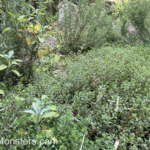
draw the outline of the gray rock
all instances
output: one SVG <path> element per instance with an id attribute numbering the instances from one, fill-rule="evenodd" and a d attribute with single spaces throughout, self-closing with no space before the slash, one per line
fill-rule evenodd
<path id="1" fill-rule="evenodd" d="M 128 32 L 132 35 L 136 35 L 137 33 L 137 31 L 132 24 L 129 24 L 129 27 L 127 28 Z"/>
<path id="2" fill-rule="evenodd" d="M 48 37 L 44 42 L 40 43 L 40 47 L 46 46 L 50 46 L 52 48 L 57 45 L 57 39 L 56 38 L 51 36 L 52 37 Z"/>
<path id="3" fill-rule="evenodd" d="M 74 4 L 68 1 L 61 1 L 63 2 L 59 3 L 58 8 L 58 25 L 59 29 L 62 29 L 64 25 L 64 9 L 65 9 L 69 12 L 70 11 L 69 8 L 71 8 L 71 13 L 73 17 L 76 13 L 77 11 L 77 6 Z"/>

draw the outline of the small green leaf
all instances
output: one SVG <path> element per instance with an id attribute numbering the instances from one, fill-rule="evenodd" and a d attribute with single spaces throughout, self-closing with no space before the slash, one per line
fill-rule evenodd
<path id="1" fill-rule="evenodd" d="M 35 8 L 31 5 L 27 4 L 28 6 L 32 8 L 33 12 L 36 12 Z"/>
<path id="2" fill-rule="evenodd" d="M 0 94 L 4 95 L 4 91 L 2 90 L 0 90 Z"/>
<path id="3" fill-rule="evenodd" d="M 39 99 L 35 97 L 34 100 L 39 104 L 44 104 L 44 102 Z"/>
<path id="4" fill-rule="evenodd" d="M 21 21 L 26 15 L 21 15 L 17 20 Z"/>
<path id="5" fill-rule="evenodd" d="M 56 106 L 52 105 L 53 106 L 47 106 L 41 110 L 40 114 L 42 115 L 43 113 L 49 110 L 56 110 Z"/>
<path id="6" fill-rule="evenodd" d="M 16 14 L 16 16 L 15 14 L 16 18 L 19 18 L 20 14 Z"/>
<path id="7" fill-rule="evenodd" d="M 21 97 L 16 96 L 15 97 L 15 101 L 24 101 L 26 99 Z"/>
<path id="8" fill-rule="evenodd" d="M 36 102 L 32 102 L 32 106 L 34 110 L 35 110 L 37 114 L 40 112 L 41 106 Z"/>
<path id="9" fill-rule="evenodd" d="M 54 112 L 45 112 L 42 117 L 43 118 L 48 118 L 55 117 L 59 116 L 58 113 Z"/>
<path id="10" fill-rule="evenodd" d="M 14 70 L 11 71 L 14 72 L 16 74 L 18 75 L 16 76 L 20 76 L 20 73 L 18 71 Z"/>
<path id="11" fill-rule="evenodd" d="M 29 21 L 33 19 L 33 17 L 31 17 L 26 20 Z"/>
<path id="12" fill-rule="evenodd" d="M 18 63 L 16 62 L 12 62 L 12 65 L 18 65 Z"/>
<path id="13" fill-rule="evenodd" d="M 44 14 L 42 13 L 38 13 L 39 16 Z"/>
<path id="14" fill-rule="evenodd" d="M 47 138 L 52 137 L 53 133 L 53 131 L 51 130 L 42 130 L 43 134 L 44 132 Z"/>
<path id="15" fill-rule="evenodd" d="M 33 115 L 32 113 L 31 117 L 32 121 L 36 123 L 37 123 L 37 115 Z"/>
<path id="16" fill-rule="evenodd" d="M 14 60 L 12 61 L 14 62 L 22 62 L 22 60 L 16 59 Z"/>
<path id="17" fill-rule="evenodd" d="M 14 55 L 14 51 L 13 50 L 8 53 L 9 58 L 10 58 Z"/>
<path id="18" fill-rule="evenodd" d="M 26 110 L 22 112 L 30 113 L 34 115 L 36 115 L 36 113 L 32 110 Z"/>
<path id="19" fill-rule="evenodd" d="M 52 104 L 54 102 L 50 101 L 47 101 L 46 104 Z"/>
<path id="20" fill-rule="evenodd" d="M 35 15 L 32 13 L 29 15 L 34 17 Z"/>
<path id="21" fill-rule="evenodd" d="M 14 19 L 15 17 L 15 15 L 13 13 L 9 12 L 7 13 L 10 14 Z"/>
<path id="22" fill-rule="evenodd" d="M 0 56 L 6 59 L 8 59 L 8 55 L 4 55 L 0 54 Z"/>
<path id="23" fill-rule="evenodd" d="M 56 137 L 53 136 L 53 131 L 51 130 L 42 130 L 43 132 L 44 134 L 45 132 L 46 138 L 51 138 L 51 139 L 55 145 L 56 144 L 58 143 L 58 142 L 56 138 Z M 44 143 L 43 142 L 43 144 L 44 144 Z"/>
<path id="24" fill-rule="evenodd" d="M 59 55 L 55 55 L 55 63 L 58 63 L 60 59 L 60 56 Z"/>
<path id="25" fill-rule="evenodd" d="M 49 97 L 46 96 L 48 95 L 42 95 L 41 99 L 44 100 Z"/>
<path id="26" fill-rule="evenodd" d="M 38 37 L 38 38 L 41 43 L 45 41 L 45 39 L 43 38 Z"/>
<path id="27" fill-rule="evenodd" d="M 45 108 L 43 108 L 40 113 L 42 115 L 44 115 L 42 114 L 48 110 Z"/>
<path id="28" fill-rule="evenodd" d="M 16 22 L 12 19 L 9 19 L 10 22 Z"/>
<path id="29" fill-rule="evenodd" d="M 0 66 L 0 71 L 6 69 L 7 67 L 7 66 L 3 64 L 1 65 Z"/>
<path id="30" fill-rule="evenodd" d="M 0 103 L 0 107 L 4 107 L 4 104 L 2 103 Z"/>
<path id="31" fill-rule="evenodd" d="M 51 110 L 56 110 L 56 106 L 55 105 L 51 105 L 52 109 L 51 107 Z"/>
<path id="32" fill-rule="evenodd" d="M 47 8 L 45 7 L 45 8 L 40 9 L 39 8 L 38 13 L 40 13 Z"/>
<path id="33" fill-rule="evenodd" d="M 27 20 L 23 18 L 18 21 L 20 22 L 26 22 Z"/>
<path id="34" fill-rule="evenodd" d="M 11 29 L 12 28 L 8 27 L 1 33 L 3 34 L 7 31 Z"/>
<path id="35" fill-rule="evenodd" d="M 24 27 L 24 24 L 21 23 L 21 26 Z"/>
<path id="36" fill-rule="evenodd" d="M 35 28 L 27 25 L 27 27 L 28 27 L 34 30 L 34 32 L 38 32 L 36 33 L 40 32 Z"/>
<path id="37" fill-rule="evenodd" d="M 49 37 L 52 33 L 53 34 L 57 33 L 55 32 L 48 31 L 47 34 Z"/>
<path id="38" fill-rule="evenodd" d="M 60 49 L 62 46 L 60 45 L 56 45 L 56 48 Z"/>
<path id="39" fill-rule="evenodd" d="M 46 29 L 50 26 L 44 26 L 43 30 L 44 29 Z"/>

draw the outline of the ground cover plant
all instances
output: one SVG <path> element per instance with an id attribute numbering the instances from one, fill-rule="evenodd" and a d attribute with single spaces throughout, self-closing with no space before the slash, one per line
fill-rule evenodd
<path id="1" fill-rule="evenodd" d="M 11 139 L 19 138 L 32 139 L 36 137 L 37 142 L 41 138 L 47 138 L 48 131 L 44 134 L 42 130 L 46 129 L 51 131 L 49 135 L 53 142 L 49 145 L 42 145 L 42 149 L 46 148 L 57 149 L 80 149 L 84 135 L 83 149 L 115 149 L 114 145 L 117 140 L 119 141 L 119 145 L 118 149 L 148 149 L 150 143 L 149 134 L 149 129 L 150 115 L 149 111 L 150 107 L 149 100 L 149 84 L 150 80 L 149 71 L 149 47 L 138 46 L 134 47 L 124 47 L 120 48 L 112 47 L 106 47 L 99 49 L 94 49 L 85 55 L 72 56 L 66 60 L 65 70 L 68 76 L 65 76 L 60 72 L 50 75 L 43 73 L 35 75 L 34 85 L 30 84 L 25 89 L 21 83 L 12 90 L 13 92 L 8 94 L 2 101 L 3 103 L 3 108 L 1 118 L 3 120 L 1 123 L 1 136 L 7 139 L 8 135 L 9 135 Z M 47 101 L 51 101 L 58 109 L 59 116 L 55 118 L 45 119 L 42 123 L 38 130 L 35 123 L 34 125 L 29 115 L 22 112 L 30 107 L 35 97 L 39 98 L 43 95 L 47 95 Z M 35 148 L 36 145 L 29 145 L 23 146 L 19 145 L 15 148 Z M 12 117 L 8 119 L 8 117 L 11 113 Z M 36 148 L 40 148 L 39 144 Z M 56 140 L 59 142 L 56 144 Z"/>
<path id="2" fill-rule="evenodd" d="M 1 43 L 0 48 L 0 118 L 0 149 L 23 150 L 29 149 L 34 150 L 115 150 L 150 150 L 150 95 L 149 91 L 150 87 L 150 60 L 149 28 L 148 24 L 149 20 L 149 16 L 141 9 L 144 7 L 149 8 L 149 1 L 142 1 L 137 0 L 133 6 L 132 0 L 128 3 L 124 3 L 105 9 L 104 2 L 97 0 L 96 5 L 90 0 L 75 1 L 79 10 L 78 15 L 71 18 L 69 13 L 66 14 L 66 20 L 64 28 L 59 30 L 57 19 L 57 15 L 49 10 L 49 16 L 47 13 L 48 9 L 52 7 L 55 2 L 42 0 L 28 1 L 22 0 L 18 1 L 14 0 L 14 6 L 10 5 L 10 2 L 3 0 L 0 6 L 2 9 L 1 13 L 3 20 L 0 38 Z M 128 23 L 132 23 L 135 27 L 137 31 L 137 35 L 130 35 L 127 29 Z M 57 40 L 56 45 L 49 45 L 44 43 L 47 36 Z M 79 16 L 81 22 L 76 22 L 75 27 L 71 19 L 78 19 Z M 136 23 L 142 16 L 143 22 Z M 91 5 L 89 12 L 85 10 Z M 139 14 L 137 17 L 134 11 Z M 138 3 L 143 4 L 138 7 Z M 98 26 L 98 30 L 93 30 Z M 110 16 L 110 9 L 112 11 Z M 96 17 L 91 20 L 93 16 Z"/>

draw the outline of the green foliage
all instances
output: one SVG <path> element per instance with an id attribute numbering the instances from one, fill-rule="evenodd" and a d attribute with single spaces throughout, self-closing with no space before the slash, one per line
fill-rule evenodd
<path id="1" fill-rule="evenodd" d="M 23 62 L 21 60 L 17 59 L 12 60 L 13 54 L 14 56 L 14 51 L 11 51 L 7 54 L 9 55 L 6 55 L 0 54 L 1 57 L 5 59 L 7 65 L 4 64 L 0 65 L 0 71 L 5 70 L 6 68 L 6 72 L 4 78 L 3 76 L 5 85 L 7 81 L 7 77 L 10 71 L 11 72 L 12 71 L 13 72 L 18 76 L 20 76 L 19 72 L 16 70 L 10 70 L 10 67 L 11 69 L 13 65 L 19 65 L 20 62 Z M 0 94 L 3 94 L 4 96 L 4 91 L 2 90 L 0 90 Z"/>
<path id="2" fill-rule="evenodd" d="M 56 106 L 52 105 L 49 105 L 50 101 L 49 101 L 44 94 L 42 97 L 43 100 L 33 97 L 24 98 L 19 95 L 19 91 L 22 90 L 23 85 L 19 84 L 18 87 L 18 94 L 8 93 L 3 101 L 2 105 L 0 105 L 1 108 L 2 106 L 1 113 L 1 121 L 2 119 L 1 126 L 1 130 L 0 135 L 2 138 L 1 137 L 1 141 L 6 139 L 10 140 L 11 139 L 15 140 L 20 139 L 25 140 L 23 139 L 28 139 L 29 136 L 31 140 L 32 139 L 36 140 L 36 145 L 34 144 L 35 142 L 31 141 L 28 145 L 19 143 L 21 144 L 12 143 L 13 147 L 10 148 L 19 148 L 24 149 L 29 148 L 27 149 L 36 148 L 43 148 L 50 147 L 56 144 L 57 143 L 57 139 L 55 137 L 53 133 L 53 117 L 55 117 L 56 113 L 55 114 L 51 114 L 52 112 L 47 111 L 50 110 L 56 110 Z M 31 105 L 31 102 L 35 104 L 35 102 L 32 102 L 33 98 L 37 101 L 39 102 L 37 103 L 43 102 L 46 106 L 43 107 L 42 112 L 47 113 L 39 123 L 40 123 L 37 129 L 37 123 L 33 121 L 37 119 L 38 118 L 31 117 L 27 117 L 27 114 L 23 113 L 26 109 L 28 107 Z M 11 144 L 9 144 L 1 143 L 0 148 L 7 149 L 9 148 Z M 47 144 L 43 141 L 46 141 L 47 139 Z M 49 116 L 47 115 L 51 115 L 51 117 Z M 35 106 L 34 104 L 33 109 Z M 30 89 L 32 89 L 31 86 Z"/>
<path id="3" fill-rule="evenodd" d="M 125 36 L 127 32 L 127 28 L 129 23 L 133 23 L 132 24 L 135 28 L 137 31 L 137 35 L 136 33 L 137 40 L 141 41 L 145 44 L 148 44 L 149 42 L 149 33 L 150 35 L 149 28 L 149 23 L 150 17 L 149 19 L 150 9 L 150 1 L 144 0 L 139 0 L 133 1 L 135 0 L 130 0 L 126 3 L 123 3 L 120 8 L 120 12 L 118 13 L 118 17 L 119 15 L 122 22 L 122 35 Z M 128 39 L 131 40 L 131 38 Z"/>
<path id="4" fill-rule="evenodd" d="M 124 45 L 132 41 L 134 37 L 129 37 L 124 30 L 128 22 L 132 22 L 138 31 L 138 35 L 136 40 L 148 43 L 149 28 L 145 25 L 149 22 L 149 15 L 146 15 L 137 4 L 141 4 L 148 11 L 149 6 L 145 7 L 149 2 L 144 1 L 142 2 L 137 1 L 133 6 L 131 2 L 120 9 L 122 10 L 114 17 L 119 17 L 121 23 L 116 28 L 112 17 L 107 15 L 107 11 L 103 9 L 105 2 L 97 0 L 96 5 L 90 4 L 88 0 L 79 1 L 77 15 L 71 18 L 71 12 L 65 14 L 65 25 L 63 31 L 59 31 L 60 37 L 60 45 L 55 46 L 62 52 L 67 53 L 71 51 L 76 52 L 78 51 L 77 55 L 64 56 L 54 53 L 47 47 L 43 48 L 39 47 L 39 42 L 43 42 L 46 37 L 45 33 L 47 27 L 44 22 L 45 10 L 45 6 L 49 1 L 44 4 L 43 0 L 27 1 L 23 0 L 19 1 L 13 0 L 16 4 L 8 5 L 1 10 L 8 13 L 1 14 L 3 19 L 0 51 L 0 66 L 1 76 L 4 77 L 5 81 L 0 83 L 0 89 L 6 89 L 6 78 L 11 84 L 14 79 L 9 76 L 5 75 L 5 69 L 7 74 L 12 71 L 19 76 L 16 67 L 21 61 L 15 58 L 22 59 L 22 66 L 31 80 L 27 80 L 29 84 L 25 84 L 27 79 L 23 73 L 20 81 L 13 86 L 9 84 L 4 96 L 0 95 L 0 120 L 0 136 L 3 140 L 34 139 L 33 143 L 25 144 L 0 144 L 0 149 L 39 149 L 64 150 L 68 149 L 99 150 L 111 150 L 115 149 L 115 143 L 119 141 L 118 150 L 131 149 L 148 149 L 150 145 L 149 131 L 150 125 L 150 105 L 149 101 L 150 77 L 149 46 L 138 45 L 134 46 Z M 139 18 L 146 22 L 135 25 L 134 22 L 139 21 Z M 87 53 L 80 54 L 80 52 L 88 51 L 92 46 L 97 46 Z M 133 12 L 133 15 L 121 13 L 124 12 Z M 131 8 L 135 8 L 138 18 L 132 10 Z M 48 37 L 55 32 L 50 32 L 47 32 Z M 120 41 L 123 45 L 116 46 Z M 0 94 L 4 94 L 4 91 L 0 90 Z M 7 5 L 11 3 L 4 0 Z M 45 141 L 40 143 L 41 139 Z M 37 53 L 39 58 L 37 61 Z M 111 44 L 111 46 L 104 47 Z M 145 35 L 144 39 L 141 38 Z"/>
<path id="5" fill-rule="evenodd" d="M 149 104 L 148 100 L 149 90 L 149 65 L 150 65 L 148 60 L 149 56 L 149 48 L 138 46 L 140 47 L 116 48 L 113 49 L 109 47 L 98 50 L 92 51 L 86 55 L 81 55 L 74 59 L 68 60 L 67 65 L 68 80 L 70 83 L 72 88 L 76 92 L 71 102 L 73 101 L 73 111 L 76 116 L 82 116 L 85 118 L 91 116 L 92 122 L 96 123 L 98 132 L 96 138 L 103 135 L 107 133 L 111 134 L 111 138 L 113 137 L 113 133 L 120 141 L 119 148 L 123 150 L 125 144 L 126 149 L 133 146 L 137 144 L 140 149 L 141 145 L 136 138 L 133 143 L 127 135 L 131 132 L 135 134 L 138 132 L 138 137 L 141 137 L 143 143 L 148 147 L 148 140 L 147 133 L 149 133 Z M 109 149 L 106 147 L 106 143 L 103 149 Z"/>
<path id="6" fill-rule="evenodd" d="M 23 61 L 22 65 L 22 69 L 21 71 L 27 75 L 27 79 L 29 80 L 33 72 L 33 64 L 34 62 L 37 58 L 37 52 L 39 45 L 39 43 L 44 41 L 46 37 L 44 34 L 48 28 L 43 21 L 43 18 L 46 7 L 42 7 L 47 4 L 42 4 L 42 1 L 39 1 L 39 6 L 42 8 L 36 8 L 36 9 L 31 5 L 31 1 L 27 2 L 23 1 L 17 2 L 14 4 L 14 8 L 19 7 L 18 9 L 14 10 L 10 5 L 11 2 L 6 1 L 5 6 L 4 4 L 5 12 L 3 16 L 2 15 L 3 21 L 2 28 L 3 30 L 1 38 L 2 44 L 0 51 L 2 52 L 4 51 L 4 47 L 5 45 L 5 50 L 6 52 L 13 49 L 16 56 L 22 60 Z"/>
<path id="7" fill-rule="evenodd" d="M 61 71 L 50 76 L 50 75 L 43 72 L 33 76 L 35 77 L 34 84 L 30 84 L 25 88 L 20 84 L 13 89 L 15 95 L 8 95 L 7 97 L 15 98 L 15 105 L 9 105 L 6 107 L 7 102 L 6 98 L 3 105 L 6 110 L 6 108 L 19 110 L 21 109 L 25 110 L 33 104 L 32 112 L 36 109 L 34 104 L 41 103 L 41 95 L 47 95 L 48 97 L 47 102 L 52 102 L 58 109 L 59 116 L 55 118 L 47 118 L 46 120 L 40 121 L 40 129 L 36 128 L 36 124 L 32 123 L 34 119 L 30 117 L 21 122 L 22 118 L 26 118 L 26 114 L 19 111 L 18 115 L 14 110 L 13 116 L 18 116 L 17 125 L 18 133 L 23 126 L 24 128 L 23 132 L 28 132 L 24 137 L 25 139 L 27 135 L 31 138 L 35 136 L 37 140 L 47 136 L 39 130 L 45 126 L 49 129 L 45 130 L 52 130 L 52 134 L 51 137 L 55 137 L 59 144 L 47 145 L 46 148 L 57 149 L 80 149 L 82 145 L 84 149 L 114 149 L 114 145 L 117 140 L 119 140 L 119 145 L 118 149 L 146 149 L 149 145 L 149 127 L 150 119 L 149 111 L 150 107 L 149 98 L 149 84 L 150 80 L 149 71 L 149 47 L 143 47 L 139 45 L 135 47 L 122 47 L 120 48 L 104 47 L 100 49 L 95 48 L 90 52 L 85 55 L 71 56 L 66 59 L 66 64 L 65 69 L 67 76 L 63 76 Z M 11 115 L 4 109 L 3 117 Z M 3 119 L 3 124 L 10 124 L 8 120 Z M 34 148 L 37 146 L 28 145 L 28 148 Z M 12 137 L 19 137 L 14 134 Z M 34 99 L 37 102 L 33 102 Z M 37 98 L 35 99 L 35 94 Z M 3 134 L 7 135 L 8 133 Z"/>
<path id="8" fill-rule="evenodd" d="M 141 1 L 137 0 L 135 4 L 134 2 L 134 5 L 132 0 L 129 2 L 129 6 L 130 5 L 127 10 L 128 12 L 129 19 L 131 19 L 131 21 L 136 28 L 137 28 L 139 35 L 140 39 L 145 43 L 146 43 L 148 39 L 147 39 L 149 35 L 148 31 L 146 27 L 147 21 L 146 21 L 148 16 L 150 12 L 150 2 L 146 0 Z"/>
<path id="9" fill-rule="evenodd" d="M 112 17 L 107 15 L 107 11 L 104 8 L 104 1 L 98 0 L 95 4 L 93 3 L 89 5 L 89 1 L 87 0 L 82 0 L 78 2 L 77 8 L 75 8 L 75 11 L 73 16 L 72 13 L 72 7 L 70 4 L 68 8 L 64 8 L 64 21 L 63 32 L 58 32 L 57 38 L 58 40 L 63 46 L 61 50 L 62 53 L 70 53 L 70 51 L 76 52 L 81 48 L 79 47 L 84 45 L 84 49 L 81 51 L 86 51 L 90 48 L 94 46 L 102 46 L 106 41 L 107 43 L 107 36 L 109 36 L 112 31 Z"/>
<path id="10" fill-rule="evenodd" d="M 32 102 L 32 106 L 33 110 L 25 110 L 24 112 L 32 114 L 31 118 L 33 119 L 33 123 L 34 121 L 37 125 L 38 128 L 40 125 L 40 121 L 44 118 L 50 118 L 60 116 L 55 112 L 54 111 L 56 111 L 56 106 L 54 105 L 48 105 L 52 103 L 50 100 L 49 102 L 46 95 L 42 95 L 41 100 L 37 98 L 35 98 L 33 99 L 37 102 Z M 49 112 L 49 110 L 54 110 L 52 111 L 54 112 Z"/>

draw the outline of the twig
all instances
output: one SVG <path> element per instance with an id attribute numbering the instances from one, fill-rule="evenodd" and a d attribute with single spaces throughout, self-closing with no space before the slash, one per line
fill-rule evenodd
<path id="1" fill-rule="evenodd" d="M 2 111 L 6 108 L 2 108 L 0 111 Z"/>
<path id="2" fill-rule="evenodd" d="M 150 102 L 150 100 L 147 99 L 148 97 L 148 93 L 146 99 L 148 102 Z"/>
<path id="3" fill-rule="evenodd" d="M 46 119 L 43 119 L 40 124 L 40 127 L 41 125 L 44 121 Z"/>
<path id="4" fill-rule="evenodd" d="M 119 109 L 119 96 L 117 96 L 116 109 Z"/>
<path id="5" fill-rule="evenodd" d="M 16 119 L 14 121 L 12 125 L 13 125 L 18 118 L 17 116 Z"/>
<path id="6" fill-rule="evenodd" d="M 124 110 L 133 110 L 131 109 L 133 108 L 124 108 Z M 134 110 L 140 110 L 138 109 L 133 109 Z"/>
<path id="7" fill-rule="evenodd" d="M 15 122 L 18 118 L 19 117 L 17 117 L 12 124 L 12 125 L 8 124 L 6 125 L 10 125 L 8 126 L 12 127 Z"/>
<path id="8" fill-rule="evenodd" d="M 85 133 L 84 133 L 82 142 L 81 146 L 79 150 L 82 150 L 83 145 L 85 138 Z"/>
<path id="9" fill-rule="evenodd" d="M 115 126 L 120 127 L 121 127 L 122 130 L 124 130 L 124 127 L 123 127 L 119 125 L 114 124 Z"/>
<path id="10" fill-rule="evenodd" d="M 73 119 L 77 121 L 81 121 L 80 120 L 74 117 Z"/>
<path id="11" fill-rule="evenodd" d="M 119 145 L 119 140 L 116 140 L 115 145 L 114 143 L 115 149 L 116 150 L 117 150 Z"/>
<path id="12" fill-rule="evenodd" d="M 3 42 L 4 47 L 7 48 L 6 44 Z"/>

